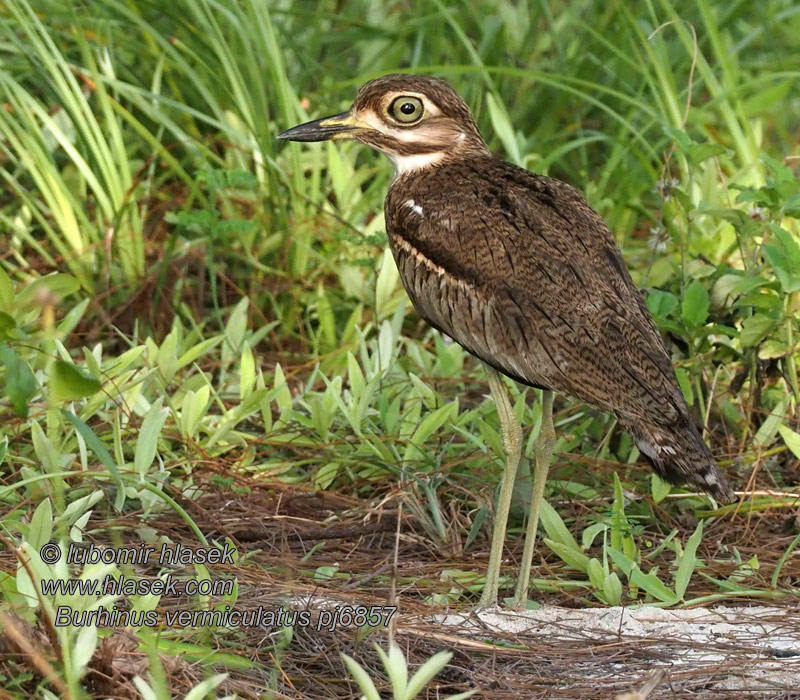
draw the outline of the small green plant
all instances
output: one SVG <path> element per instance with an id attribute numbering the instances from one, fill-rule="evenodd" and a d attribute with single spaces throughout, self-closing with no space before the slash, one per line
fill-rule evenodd
<path id="1" fill-rule="evenodd" d="M 704 521 L 699 522 L 695 530 L 682 547 L 675 537 L 676 532 L 671 533 L 657 550 L 645 555 L 638 545 L 634 533 L 635 529 L 625 512 L 624 496 L 620 480 L 615 473 L 615 494 L 609 517 L 584 529 L 581 545 L 576 541 L 556 511 L 548 505 L 543 513 L 542 522 L 547 535 L 544 542 L 568 567 L 587 575 L 593 595 L 606 605 L 620 605 L 626 592 L 628 601 L 638 601 L 640 593 L 644 595 L 644 602 L 654 602 L 674 605 L 683 602 L 691 579 L 703 562 L 697 558 L 697 549 L 702 539 Z M 671 586 L 664 582 L 665 577 L 655 568 L 646 571 L 642 568 L 648 556 L 656 554 L 664 546 L 675 552 L 675 560 Z M 603 535 L 601 558 L 589 556 L 586 552 L 599 534 Z M 737 587 L 735 592 L 730 588 L 726 588 L 732 596 L 741 593 L 742 587 Z M 623 588 L 620 575 L 627 581 L 627 589 Z"/>
<path id="2" fill-rule="evenodd" d="M 412 700 L 418 696 L 429 682 L 445 667 L 452 657 L 452 652 L 441 651 L 428 659 L 409 679 L 407 662 L 398 645 L 391 641 L 387 655 L 377 644 L 376 649 L 380 657 L 386 673 L 389 678 L 394 700 Z M 362 692 L 362 700 L 382 700 L 372 679 L 364 668 L 348 655 L 342 654 L 343 659 L 350 673 Z M 472 696 L 476 691 L 472 690 L 443 698 L 443 700 L 463 700 Z"/>

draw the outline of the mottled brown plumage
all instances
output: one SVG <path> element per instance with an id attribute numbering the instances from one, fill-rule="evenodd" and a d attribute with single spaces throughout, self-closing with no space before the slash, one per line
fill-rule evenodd
<path id="1" fill-rule="evenodd" d="M 724 503 L 735 498 L 690 415 L 661 338 L 636 286 L 632 281 L 615 240 L 608 227 L 576 188 L 492 157 L 466 104 L 446 82 L 427 77 L 392 75 L 369 82 L 360 90 L 351 112 L 297 127 L 280 136 L 291 139 L 352 138 L 384 152 L 394 161 L 397 173 L 384 204 L 388 238 L 405 287 L 419 315 L 492 367 L 522 383 L 565 393 L 616 416 L 660 475 L 672 482 L 694 484 Z"/>

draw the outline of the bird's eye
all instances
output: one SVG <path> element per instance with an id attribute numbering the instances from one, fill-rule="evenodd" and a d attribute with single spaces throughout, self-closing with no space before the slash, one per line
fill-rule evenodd
<path id="1" fill-rule="evenodd" d="M 389 110 L 391 116 L 399 122 L 409 124 L 418 121 L 422 117 L 424 109 L 422 101 L 418 97 L 403 96 L 395 99 L 392 103 Z"/>

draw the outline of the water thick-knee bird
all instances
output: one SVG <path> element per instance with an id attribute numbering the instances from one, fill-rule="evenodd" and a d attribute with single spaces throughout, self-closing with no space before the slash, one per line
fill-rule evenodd
<path id="1" fill-rule="evenodd" d="M 502 427 L 507 460 L 497 505 L 490 557 L 481 605 L 495 604 L 507 518 L 522 445 L 521 433 L 498 372 L 523 384 L 543 389 L 543 419 L 535 451 L 534 489 L 515 604 L 526 600 L 538 515 L 555 437 L 552 419 L 553 391 L 561 392 L 615 415 L 660 476 L 671 482 L 695 485 L 725 504 L 735 497 L 689 413 L 665 347 L 639 290 L 633 283 L 613 234 L 578 189 L 555 179 L 538 175 L 492 156 L 466 103 L 446 81 L 424 76 L 393 74 L 370 81 L 361 88 L 350 111 L 303 124 L 281 133 L 278 138 L 296 141 L 353 139 L 388 155 L 396 171 L 385 202 L 387 235 L 403 284 L 417 312 L 432 326 L 451 337 L 484 363 Z"/>

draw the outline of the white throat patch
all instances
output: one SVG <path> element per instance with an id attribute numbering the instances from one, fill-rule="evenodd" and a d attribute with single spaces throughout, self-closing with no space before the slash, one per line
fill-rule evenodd
<path id="1" fill-rule="evenodd" d="M 444 152 L 434 152 L 430 153 L 411 155 L 402 155 L 391 153 L 386 154 L 392 162 L 395 168 L 395 176 L 422 169 L 440 162 L 444 156 Z"/>

